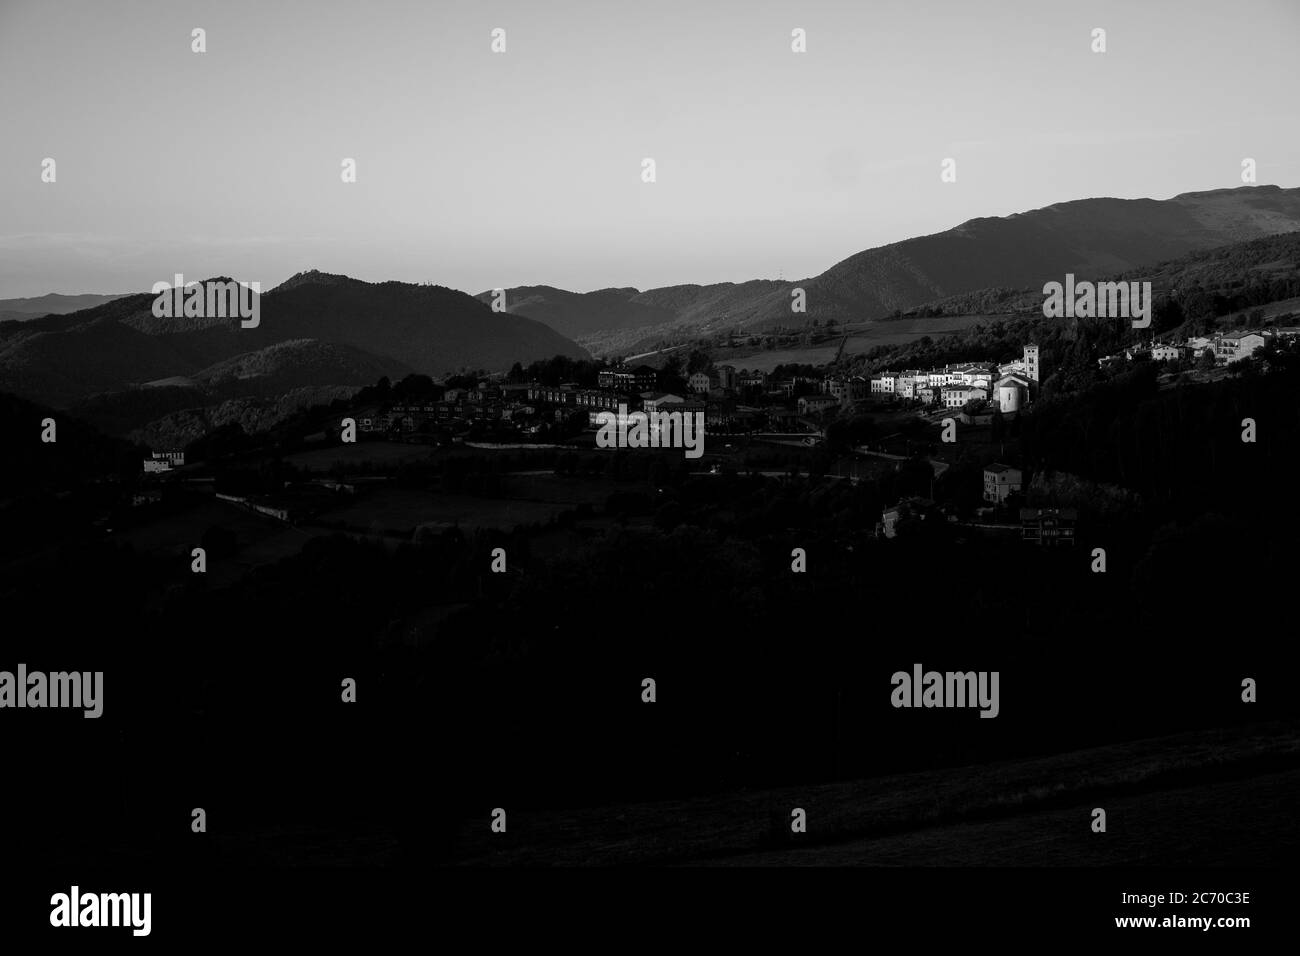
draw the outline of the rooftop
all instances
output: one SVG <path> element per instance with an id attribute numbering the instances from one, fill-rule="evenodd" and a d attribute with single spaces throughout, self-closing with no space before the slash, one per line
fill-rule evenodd
<path id="1" fill-rule="evenodd" d="M 1036 520 L 1043 517 L 1057 517 L 1068 520 L 1077 520 L 1077 509 L 1071 508 L 1020 508 L 1020 520 Z"/>

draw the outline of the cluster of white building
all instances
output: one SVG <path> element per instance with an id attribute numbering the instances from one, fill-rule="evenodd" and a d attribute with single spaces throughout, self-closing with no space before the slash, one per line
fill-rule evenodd
<path id="1" fill-rule="evenodd" d="M 1176 361 L 1189 355 L 1194 359 L 1199 359 L 1208 351 L 1213 354 L 1217 365 L 1227 365 L 1250 357 L 1270 339 L 1289 339 L 1300 335 L 1300 327 L 1262 330 L 1239 330 L 1208 336 L 1189 337 L 1183 343 L 1151 341 L 1147 346 L 1133 346 L 1120 353 L 1099 358 L 1099 365 L 1104 366 L 1121 358 L 1132 360 L 1148 356 L 1154 361 Z"/>
<path id="2" fill-rule="evenodd" d="M 869 393 L 876 398 L 893 397 L 959 409 L 972 400 L 986 400 L 1005 413 L 1013 413 L 1023 406 L 1037 389 L 1041 378 L 1040 353 L 1037 344 L 1025 345 L 1023 358 L 998 366 L 978 362 L 948 365 L 940 369 L 910 369 L 899 372 L 883 371 L 872 376 L 869 382 Z"/>
<path id="3" fill-rule="evenodd" d="M 184 452 L 179 451 L 175 452 L 151 452 L 151 458 L 143 460 L 143 471 L 147 474 L 157 474 L 167 472 L 183 466 L 185 462 Z"/>

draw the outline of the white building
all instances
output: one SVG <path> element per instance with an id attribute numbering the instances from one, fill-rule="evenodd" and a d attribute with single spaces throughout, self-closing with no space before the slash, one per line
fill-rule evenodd
<path id="1" fill-rule="evenodd" d="M 965 384 L 953 384 L 942 387 L 942 396 L 944 407 L 955 408 L 961 408 L 969 401 L 988 398 L 988 393 L 984 388 Z"/>
<path id="2" fill-rule="evenodd" d="M 1003 503 L 1009 496 L 1020 492 L 1022 487 L 1022 474 L 1021 470 L 999 463 L 994 463 L 984 469 L 984 500 L 997 504 Z"/>
<path id="3" fill-rule="evenodd" d="M 798 410 L 800 414 L 807 414 L 821 411 L 839 405 L 839 399 L 831 396 L 805 396 L 798 399 Z"/>
<path id="4" fill-rule="evenodd" d="M 1004 377 L 1008 375 L 1017 375 L 1036 386 L 1040 381 L 1041 372 L 1039 347 L 1033 343 L 1024 347 L 1023 358 L 999 366 L 998 372 L 1000 377 Z"/>
<path id="5" fill-rule="evenodd" d="M 1028 380 L 1020 375 L 1008 374 L 1000 378 L 996 384 L 996 400 L 999 408 L 1003 414 L 1013 413 L 1019 410 L 1025 402 L 1029 393 L 1030 384 Z"/>
<path id="6" fill-rule="evenodd" d="M 670 405 L 677 405 L 685 402 L 685 398 L 667 393 L 643 393 L 643 409 L 648 413 L 652 413 Z"/>
<path id="7" fill-rule="evenodd" d="M 1215 349 L 1217 362 L 1228 364 L 1250 357 L 1254 351 L 1263 345 L 1266 340 L 1259 332 L 1242 331 L 1221 336 L 1218 341 Z"/>
<path id="8" fill-rule="evenodd" d="M 1036 384 L 1040 382 L 1040 358 L 1039 347 L 1035 344 L 1030 343 L 1024 347 L 1024 355 L 1023 359 L 1026 375 L 1030 382 Z"/>

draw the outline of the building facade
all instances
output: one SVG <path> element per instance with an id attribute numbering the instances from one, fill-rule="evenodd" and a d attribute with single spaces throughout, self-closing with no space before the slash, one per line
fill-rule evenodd
<path id="1" fill-rule="evenodd" d="M 1022 470 L 1000 463 L 994 463 L 984 469 L 984 500 L 997 504 L 1003 503 L 1010 495 L 1019 493 L 1022 488 Z"/>

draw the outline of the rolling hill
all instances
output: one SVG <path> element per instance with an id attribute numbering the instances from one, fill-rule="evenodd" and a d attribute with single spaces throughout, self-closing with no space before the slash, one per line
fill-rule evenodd
<path id="1" fill-rule="evenodd" d="M 574 293 L 548 286 L 527 286 L 507 290 L 507 313 L 524 316 L 541 322 L 566 336 L 576 336 L 613 327 L 617 328 L 650 326 L 674 321 L 677 315 L 670 308 L 639 301 L 640 293 L 634 288 L 597 290 L 589 293 Z M 479 300 L 490 305 L 494 292 L 487 291 L 475 296 Z"/>
<path id="2" fill-rule="evenodd" d="M 1256 186 L 1180 194 L 1168 200 L 1096 198 L 1067 202 L 1004 217 L 977 218 L 940 233 L 910 239 L 853 254 L 815 277 L 792 282 L 758 280 L 737 284 L 672 286 L 640 292 L 627 288 L 582 294 L 538 286 L 507 290 L 507 308 L 596 342 L 596 332 L 619 332 L 619 349 L 629 351 L 666 337 L 705 334 L 730 328 L 749 329 L 799 325 L 814 319 L 877 320 L 922 304 L 992 287 L 1035 288 L 1070 271 L 1081 278 L 1115 275 L 1218 246 L 1300 230 L 1300 189 Z M 808 311 L 800 316 L 790 312 L 791 289 L 804 288 Z M 638 327 L 647 329 L 643 340 L 627 334 Z"/>
<path id="3" fill-rule="evenodd" d="M 310 339 L 296 339 L 277 343 L 256 351 L 245 353 L 223 360 L 193 374 L 193 382 L 226 392 L 244 395 L 281 393 L 295 387 L 330 385 L 352 385 L 360 387 L 370 384 L 385 376 L 397 380 L 416 370 L 396 359 L 376 356 L 353 346 Z"/>
<path id="4" fill-rule="evenodd" d="M 255 409 L 258 423 L 296 411 L 310 400 L 328 401 L 347 395 L 386 376 L 395 381 L 411 373 L 413 369 L 396 360 L 378 358 L 354 347 L 314 340 L 291 340 L 224 360 L 188 376 L 171 376 L 133 387 L 96 394 L 72 404 L 71 412 L 109 434 L 139 437 L 140 430 L 152 424 L 155 432 L 166 431 L 164 419 L 178 421 L 177 413 L 185 412 L 185 422 L 212 420 L 220 424 L 234 416 L 230 410 Z"/>
<path id="5" fill-rule="evenodd" d="M 80 312 L 0 324 L 0 388 L 62 408 L 95 395 L 180 376 L 197 381 L 263 375 L 292 387 L 373 383 L 378 374 L 400 374 L 412 370 L 438 377 L 461 368 L 507 369 L 511 364 L 562 355 L 585 359 L 585 350 L 547 326 L 526 317 L 495 313 L 469 295 L 443 287 L 392 282 L 371 283 L 308 271 L 261 295 L 259 327 L 242 329 L 237 318 L 155 318 L 152 293 L 128 295 Z M 304 339 L 316 342 L 308 351 L 298 344 Z M 289 351 L 263 351 L 278 346 Z"/>
<path id="6" fill-rule="evenodd" d="M 22 321 L 51 314 L 64 314 L 90 308 L 122 297 L 123 294 L 110 295 L 88 294 L 68 295 L 53 293 L 37 297 L 6 299 L 0 299 L 0 321 Z"/>

